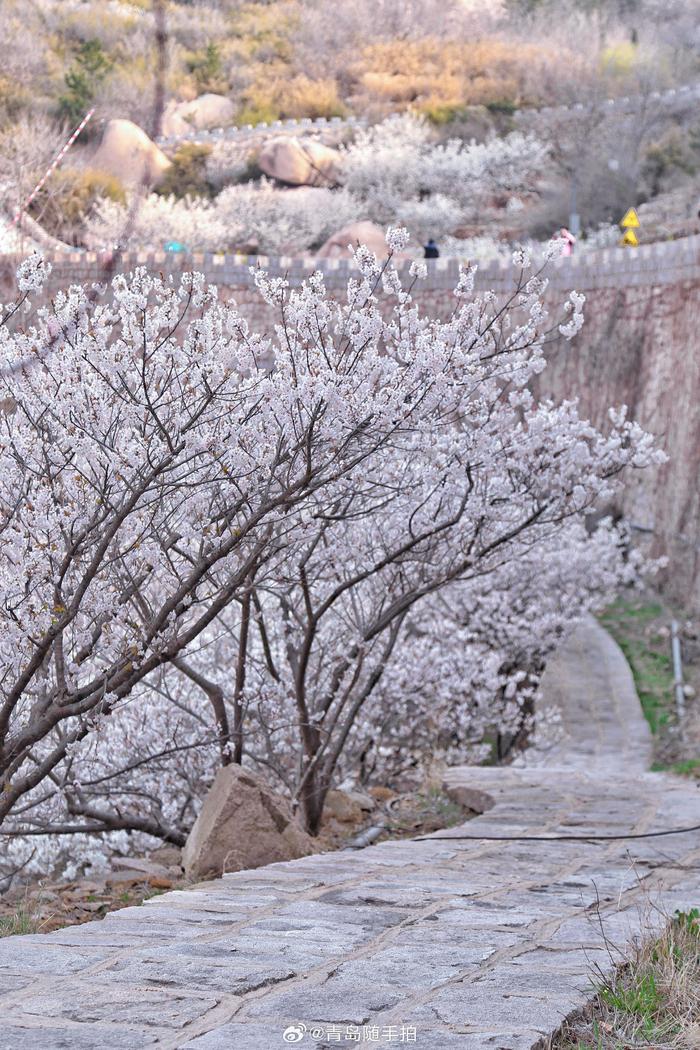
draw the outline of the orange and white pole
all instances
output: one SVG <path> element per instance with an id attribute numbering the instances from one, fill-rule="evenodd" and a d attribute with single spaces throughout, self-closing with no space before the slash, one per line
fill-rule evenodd
<path id="1" fill-rule="evenodd" d="M 94 114 L 95 108 L 93 107 L 86 115 L 67 141 L 61 148 L 43 176 L 31 193 L 23 203 L 18 210 L 10 224 L 10 229 L 15 225 L 61 162 L 63 158 L 86 126 Z"/>

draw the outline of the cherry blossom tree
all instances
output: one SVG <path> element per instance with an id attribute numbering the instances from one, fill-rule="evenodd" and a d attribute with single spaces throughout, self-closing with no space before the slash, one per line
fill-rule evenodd
<path id="1" fill-rule="evenodd" d="M 397 660 L 383 677 L 364 719 L 355 729 L 344 762 L 352 761 L 352 750 L 361 755 L 366 776 L 382 771 L 385 776 L 425 765 L 426 757 L 455 762 L 493 757 L 500 758 L 526 744 L 535 726 L 539 737 L 556 731 L 556 726 L 544 725 L 533 704 L 547 657 L 585 613 L 606 606 L 623 585 L 635 583 L 642 568 L 638 553 L 630 549 L 626 530 L 603 520 L 592 533 L 577 519 L 552 531 L 547 528 L 515 558 L 503 562 L 491 575 L 460 582 L 434 596 L 420 616 L 409 617 Z"/>
<path id="2" fill-rule="evenodd" d="M 319 827 L 326 794 L 335 777 L 368 754 L 372 725 L 396 751 L 403 711 L 413 710 L 418 739 L 452 724 L 464 746 L 488 723 L 527 732 L 531 696 L 547 652 L 567 624 L 626 576 L 617 535 L 605 527 L 590 541 L 579 524 L 583 515 L 610 497 L 620 472 L 658 462 L 651 439 L 621 411 L 613 414 L 606 435 L 578 416 L 575 402 L 534 402 L 527 383 L 545 367 L 544 346 L 550 334 L 571 338 L 581 327 L 583 297 L 572 292 L 561 324 L 549 320 L 542 302 L 547 283 L 521 253 L 515 292 L 505 300 L 473 293 L 473 270 L 462 273 L 447 322 L 421 315 L 411 294 L 425 267 L 414 263 L 406 286 L 394 266 L 360 247 L 344 302 L 332 299 L 318 271 L 296 289 L 257 270 L 258 291 L 280 318 L 273 338 L 264 341 L 195 274 L 175 285 L 142 271 L 113 279 L 110 295 L 96 299 L 79 287 L 58 295 L 28 331 L 18 328 L 16 306 L 2 312 L 2 383 L 0 609 L 0 820 L 20 851 L 34 835 L 136 832 L 180 843 L 217 763 L 256 763 L 283 783 L 312 833 Z M 19 271 L 20 296 L 29 298 L 42 279 L 42 263 L 30 260 Z M 405 248 L 405 233 L 389 230 L 390 252 Z"/>

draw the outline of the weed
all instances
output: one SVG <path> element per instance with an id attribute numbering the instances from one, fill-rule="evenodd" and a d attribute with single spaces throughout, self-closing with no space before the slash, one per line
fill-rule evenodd
<path id="1" fill-rule="evenodd" d="M 576 1021 L 567 1022 L 548 1045 L 551 1050 L 622 1050 L 633 1045 L 659 1050 L 673 1050 L 698 1046 L 700 1041 L 700 1002 L 697 994 L 700 981 L 700 908 L 692 907 L 685 911 L 678 910 L 661 935 L 640 945 L 630 960 L 599 988 L 592 1003 Z"/>
<path id="2" fill-rule="evenodd" d="M 4 916 L 0 916 L 0 938 L 9 936 L 33 934 L 39 931 L 40 923 L 36 916 L 27 911 L 23 905 L 19 905 L 12 914 Z"/>
<path id="3" fill-rule="evenodd" d="M 662 999 L 653 973 L 643 973 L 629 984 L 623 978 L 608 987 L 604 987 L 599 993 L 602 1001 L 610 1008 L 632 1016 L 637 1019 L 644 1034 L 653 1032 L 656 1017 L 662 1005 Z"/>

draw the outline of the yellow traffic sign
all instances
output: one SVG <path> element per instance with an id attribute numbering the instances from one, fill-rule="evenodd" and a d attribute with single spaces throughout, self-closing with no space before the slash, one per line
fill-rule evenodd
<path id="1" fill-rule="evenodd" d="M 627 229 L 624 234 L 620 241 L 620 246 L 631 246 L 636 247 L 639 243 L 638 239 L 634 232 L 630 229 Z"/>
<path id="2" fill-rule="evenodd" d="M 629 208 L 622 219 L 619 224 L 623 229 L 634 228 L 640 228 L 640 222 L 636 210 L 633 208 Z"/>

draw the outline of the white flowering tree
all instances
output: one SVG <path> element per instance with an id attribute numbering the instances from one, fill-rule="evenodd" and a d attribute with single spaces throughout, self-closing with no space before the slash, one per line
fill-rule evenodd
<path id="1" fill-rule="evenodd" d="M 158 249 L 168 240 L 180 240 L 190 251 L 225 252 L 243 248 L 260 253 L 283 254 L 318 248 L 333 233 L 357 217 L 358 202 L 342 189 L 307 187 L 292 190 L 280 189 L 264 179 L 257 184 L 232 185 L 222 190 L 214 201 L 192 198 L 179 199 L 151 194 L 142 201 L 133 221 L 129 221 L 129 207 L 104 199 L 99 202 L 88 222 L 90 245 L 101 246 L 121 243 L 132 248 L 144 246 Z M 129 233 L 124 243 L 124 230 Z"/>
<path id="2" fill-rule="evenodd" d="M 453 140 L 437 144 L 426 120 L 409 114 L 401 114 L 366 129 L 360 129 L 355 140 L 343 153 L 342 178 L 345 189 L 362 204 L 363 216 L 381 224 L 398 220 L 421 238 L 431 234 L 442 236 L 471 221 L 497 198 L 505 200 L 525 194 L 532 196 L 547 158 L 547 147 L 530 134 L 514 133 L 482 143 Z"/>
<path id="3" fill-rule="evenodd" d="M 576 519 L 556 527 L 556 539 L 547 528 L 516 557 L 505 560 L 487 577 L 459 581 L 432 597 L 419 616 L 408 616 L 397 658 L 382 679 L 363 719 L 354 729 L 352 745 L 347 749 L 346 762 L 361 758 L 366 775 L 395 775 L 399 771 L 424 766 L 427 757 L 456 762 L 494 756 L 500 759 L 525 745 L 535 727 L 540 737 L 557 733 L 557 725 L 544 724 L 533 703 L 548 655 L 583 615 L 610 602 L 622 585 L 636 581 L 640 567 L 637 553 L 629 549 L 626 533 L 603 520 L 592 534 Z"/>
<path id="4" fill-rule="evenodd" d="M 535 403 L 526 385 L 544 367 L 543 344 L 552 328 L 571 338 L 581 326 L 583 298 L 573 293 L 562 325 L 550 324 L 542 303 L 545 282 L 522 266 L 518 290 L 506 303 L 473 294 L 471 272 L 459 279 L 453 316 L 445 323 L 421 315 L 392 265 L 359 248 L 345 302 L 331 300 L 317 272 L 298 290 L 258 272 L 259 292 L 278 313 L 279 324 L 269 345 L 192 274 L 175 286 L 142 271 L 113 280 L 111 297 L 94 300 L 80 287 L 57 296 L 28 331 L 15 329 L 12 309 L 4 310 L 0 506 L 4 542 L 0 555 L 0 816 L 4 833 L 21 844 L 34 834 L 130 831 L 182 843 L 205 784 L 219 762 L 256 762 L 283 783 L 315 833 L 332 779 L 365 751 L 372 724 L 391 736 L 407 703 L 422 734 L 459 711 L 459 737 L 466 742 L 486 721 L 524 728 L 522 703 L 557 632 L 623 576 L 618 539 L 607 529 L 590 543 L 575 522 L 608 496 L 620 470 L 647 466 L 658 459 L 649 438 L 620 412 L 604 436 L 578 416 L 575 403 Z M 439 649 L 445 684 L 432 699 L 426 673 Z M 19 274 L 23 296 L 40 283 L 42 264 L 29 262 Z M 536 613 L 547 625 L 539 644 L 531 622 Z M 404 248 L 404 234 L 390 230 L 390 250 Z M 530 597 L 522 591 L 525 579 L 538 582 Z"/>

